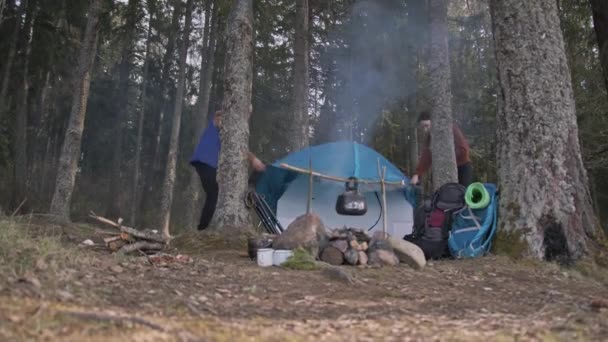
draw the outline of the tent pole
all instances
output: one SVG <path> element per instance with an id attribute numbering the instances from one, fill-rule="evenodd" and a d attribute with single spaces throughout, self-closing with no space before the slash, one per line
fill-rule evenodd
<path id="1" fill-rule="evenodd" d="M 309 181 L 307 201 L 307 205 L 306 214 L 310 214 L 311 210 L 313 187 L 313 179 L 312 162 L 310 157 L 309 160 Z"/>

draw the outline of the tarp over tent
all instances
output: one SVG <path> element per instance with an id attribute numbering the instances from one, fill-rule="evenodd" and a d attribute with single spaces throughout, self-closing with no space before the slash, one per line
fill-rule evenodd
<path id="1" fill-rule="evenodd" d="M 388 220 L 387 229 L 389 234 L 398 238 L 411 233 L 413 224 L 413 209 L 415 205 L 415 190 L 409 186 L 409 179 L 395 166 L 380 154 L 367 146 L 352 142 L 335 142 L 310 147 L 290 154 L 270 165 L 256 183 L 256 192 L 263 197 L 281 224 L 285 229 L 296 218 L 306 212 L 309 183 L 309 175 L 293 169 L 312 170 L 316 173 L 342 179 L 354 177 L 360 181 L 359 190 L 365 195 L 368 207 L 367 214 L 360 216 L 349 216 L 339 215 L 335 209 L 336 198 L 346 189 L 343 181 L 329 180 L 322 177 L 314 177 L 311 211 L 319 216 L 328 228 L 340 228 L 344 226 L 363 229 L 371 234 L 382 229 L 382 197 L 378 162 L 381 168 L 386 166 L 385 181 L 390 184 L 386 185 L 387 215 Z"/>

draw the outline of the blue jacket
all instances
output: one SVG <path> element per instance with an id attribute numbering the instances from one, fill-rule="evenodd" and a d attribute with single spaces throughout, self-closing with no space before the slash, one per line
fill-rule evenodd
<path id="1" fill-rule="evenodd" d="M 213 120 L 210 120 L 207 128 L 202 135 L 197 146 L 193 155 L 190 162 L 192 164 L 196 162 L 204 163 L 216 169 L 218 164 L 219 153 L 221 146 L 219 134 L 219 130 L 214 124 Z"/>

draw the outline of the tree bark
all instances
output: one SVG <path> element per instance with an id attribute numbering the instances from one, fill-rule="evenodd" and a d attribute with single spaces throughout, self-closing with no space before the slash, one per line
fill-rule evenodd
<path id="1" fill-rule="evenodd" d="M 68 126 L 65 135 L 57 173 L 55 188 L 51 204 L 50 213 L 60 222 L 69 222 L 70 207 L 80 153 L 82 137 L 91 77 L 91 72 L 95 57 L 100 23 L 99 19 L 102 8 L 103 0 L 91 0 L 87 20 L 87 24 L 80 51 L 74 82 L 73 99 Z"/>
<path id="2" fill-rule="evenodd" d="M 138 215 L 138 208 L 140 207 L 142 190 L 141 177 L 141 155 L 144 123 L 145 121 L 147 83 L 149 68 L 149 59 L 151 40 L 152 24 L 156 8 L 155 0 L 148 0 L 148 5 L 150 18 L 149 18 L 146 41 L 143 71 L 140 98 L 140 103 L 138 116 L 138 120 L 135 157 L 134 164 L 132 199 L 130 220 L 132 225 L 136 226 Z"/>
<path id="3" fill-rule="evenodd" d="M 191 148 L 195 148 L 202 133 L 205 129 L 208 117 L 211 82 L 214 66 L 215 58 L 215 39 L 217 28 L 218 5 L 214 4 L 212 14 L 211 9 L 212 0 L 207 0 L 205 11 L 206 15 L 205 20 L 205 42 L 202 53 L 200 89 L 198 103 L 198 114 L 195 118 L 195 126 Z M 198 219 L 195 214 L 201 200 L 201 189 L 200 180 L 196 171 L 192 169 L 190 172 L 190 177 L 187 197 L 188 197 L 185 217 L 185 221 L 192 227 L 196 227 Z"/>
<path id="4" fill-rule="evenodd" d="M 584 255 L 592 246 L 592 240 L 600 238 L 602 233 L 592 205 L 586 172 L 582 161 L 571 80 L 557 8 L 556 0 L 490 0 L 500 89 L 497 132 L 498 180 L 501 193 L 499 230 L 517 234 L 526 247 L 523 255 L 535 258 L 567 263 Z"/>
<path id="5" fill-rule="evenodd" d="M 11 38 L 11 41 L 9 49 L 4 68 L 2 83 L 0 90 L 0 120 L 2 120 L 4 114 L 8 108 L 8 87 L 12 70 L 14 59 L 16 53 L 21 21 L 20 18 L 25 12 L 27 1 L 22 1 L 19 10 L 15 9 L 15 16 L 14 20 L 15 22 Z"/>
<path id="6" fill-rule="evenodd" d="M 430 49 L 429 64 L 430 82 L 431 104 L 431 117 L 432 121 L 431 132 L 432 170 L 433 188 L 437 189 L 443 184 L 458 181 L 452 126 L 452 111 L 451 104 L 452 98 L 451 91 L 450 68 L 448 48 L 447 5 L 447 0 L 430 0 L 429 4 L 430 16 Z"/>
<path id="7" fill-rule="evenodd" d="M 179 70 L 174 112 L 171 131 L 169 150 L 167 160 L 166 172 L 163 184 L 160 213 L 163 235 L 168 238 L 170 235 L 170 219 L 176 173 L 177 156 L 179 145 L 179 138 L 185 85 L 187 52 L 189 44 L 191 21 L 191 15 L 193 4 L 193 0 L 188 0 L 186 5 L 185 24 L 183 35 L 179 45 Z"/>
<path id="8" fill-rule="evenodd" d="M 138 0 L 129 0 L 127 5 L 125 29 L 122 45 L 121 59 L 119 67 L 119 78 L 118 85 L 116 89 L 115 101 L 116 107 L 113 109 L 116 114 L 114 130 L 113 155 L 111 167 L 110 182 L 108 189 L 106 207 L 106 216 L 111 217 L 116 217 L 121 216 L 121 206 L 116 195 L 121 191 L 121 180 L 123 153 L 123 139 L 125 124 L 128 120 L 129 106 L 129 80 L 131 69 L 131 57 L 135 40 L 135 32 L 137 27 L 138 15 L 137 17 Z"/>
<path id="9" fill-rule="evenodd" d="M 292 99 L 292 107 L 293 117 L 290 126 L 290 151 L 296 151 L 308 146 L 309 141 L 308 128 L 308 109 L 309 87 L 309 26 L 309 13 L 308 0 L 296 0 L 295 31 L 294 56 L 294 83 Z"/>
<path id="10" fill-rule="evenodd" d="M 29 78 L 29 63 L 32 47 L 33 30 L 36 13 L 36 1 L 29 1 L 25 0 L 23 5 L 27 7 L 27 12 L 21 40 L 24 42 L 23 63 L 23 69 L 21 73 L 22 78 L 20 99 L 16 116 L 15 135 L 15 144 L 14 148 L 15 154 L 14 173 L 15 187 L 15 191 L 13 195 L 13 203 L 16 207 L 26 198 L 28 169 L 27 166 L 27 142 L 28 104 L 30 83 Z M 23 206 L 21 210 L 27 210 Z"/>
<path id="11" fill-rule="evenodd" d="M 222 104 L 223 115 L 222 126 L 220 131 L 221 149 L 217 174 L 219 189 L 217 208 L 211 226 L 220 229 L 248 229 L 252 219 L 243 201 L 248 187 L 248 165 L 245 152 L 248 151 L 249 129 L 249 120 L 251 112 L 253 65 L 253 7 L 252 0 L 234 0 L 227 29 L 224 83 L 224 94 Z"/>
<path id="12" fill-rule="evenodd" d="M 602 66 L 604 78 L 607 90 L 608 92 L 608 2 L 605 0 L 590 0 L 592 9 L 595 32 L 597 37 L 600 54 L 600 62 Z"/>

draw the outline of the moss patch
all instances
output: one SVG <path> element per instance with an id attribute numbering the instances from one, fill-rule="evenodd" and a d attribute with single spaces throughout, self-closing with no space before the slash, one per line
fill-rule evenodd
<path id="1" fill-rule="evenodd" d="M 315 262 L 315 260 L 312 255 L 303 249 L 299 248 L 293 251 L 293 255 L 288 258 L 286 262 L 281 265 L 282 267 L 295 270 L 306 270 L 306 271 L 319 269 L 318 265 Z"/>
<path id="2" fill-rule="evenodd" d="M 496 234 L 496 237 L 493 249 L 493 252 L 498 255 L 503 255 L 508 256 L 515 259 L 519 259 L 523 257 L 528 247 L 522 236 L 519 232 L 512 231 L 498 230 Z"/>

